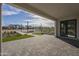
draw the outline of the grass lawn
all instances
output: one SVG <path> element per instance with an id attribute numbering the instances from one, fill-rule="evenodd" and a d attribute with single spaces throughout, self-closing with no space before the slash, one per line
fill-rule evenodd
<path id="1" fill-rule="evenodd" d="M 40 33 L 35 33 L 33 34 L 39 35 L 43 35 L 43 33 L 38 32 Z"/>
<path id="2" fill-rule="evenodd" d="M 23 35 L 19 34 L 16 34 L 16 35 L 8 37 L 2 39 L 2 43 L 3 42 L 11 41 L 18 40 L 26 38 L 33 37 L 32 35 L 26 35 L 28 34 Z"/>

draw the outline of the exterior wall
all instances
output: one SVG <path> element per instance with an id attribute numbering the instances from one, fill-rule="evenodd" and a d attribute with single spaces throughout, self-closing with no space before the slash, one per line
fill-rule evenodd
<path id="1" fill-rule="evenodd" d="M 0 5 L 0 56 L 1 54 L 1 3 Z"/>
<path id="2" fill-rule="evenodd" d="M 60 37 L 60 21 L 65 20 L 66 20 L 65 17 L 64 19 L 60 19 L 56 20 L 56 37 Z"/>
<path id="3" fill-rule="evenodd" d="M 79 38 L 79 17 L 77 20 L 77 38 Z"/>
<path id="4" fill-rule="evenodd" d="M 62 21 L 62 20 L 58 20 L 56 21 L 56 35 L 57 37 L 60 37 L 60 21 Z M 77 19 L 77 38 L 79 38 L 79 18 L 74 18 Z M 66 18 L 66 19 L 63 19 L 63 20 L 71 19 L 71 18 Z M 72 18 L 72 19 L 74 19 Z"/>
<path id="5" fill-rule="evenodd" d="M 60 21 L 65 20 L 66 19 L 62 19 L 60 20 L 56 20 L 56 37 L 60 37 Z"/>

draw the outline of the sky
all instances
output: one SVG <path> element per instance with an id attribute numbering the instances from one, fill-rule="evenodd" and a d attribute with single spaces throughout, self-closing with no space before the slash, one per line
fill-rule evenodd
<path id="1" fill-rule="evenodd" d="M 29 25 L 38 26 L 42 25 L 42 26 L 46 27 L 50 27 L 55 26 L 55 22 L 51 20 L 45 18 L 37 15 L 35 14 L 33 14 L 27 11 L 25 11 L 21 9 L 19 9 L 15 7 L 11 6 L 7 4 L 3 4 L 2 7 L 2 26 L 6 26 L 12 24 L 19 24 L 26 25 L 28 23 L 26 23 L 28 20 L 29 24 Z"/>

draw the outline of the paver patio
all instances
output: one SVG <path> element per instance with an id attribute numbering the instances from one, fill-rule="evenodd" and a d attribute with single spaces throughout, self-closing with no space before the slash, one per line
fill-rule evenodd
<path id="1" fill-rule="evenodd" d="M 38 36 L 30 38 L 19 40 L 8 42 L 2 43 L 2 55 L 7 55 L 8 56 L 12 55 L 13 56 L 58 56 L 65 55 L 63 56 L 67 55 L 68 56 L 72 55 L 76 56 L 74 55 L 79 55 L 79 48 L 77 48 L 61 40 L 57 38 L 52 35 L 40 35 L 42 36 Z"/>

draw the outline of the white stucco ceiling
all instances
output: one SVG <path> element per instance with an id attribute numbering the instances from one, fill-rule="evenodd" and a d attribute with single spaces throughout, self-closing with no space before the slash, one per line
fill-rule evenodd
<path id="1" fill-rule="evenodd" d="M 78 17 L 79 16 L 79 4 L 78 3 L 75 3 L 75 4 L 74 3 L 69 3 L 69 4 L 68 3 L 30 3 L 30 4 L 26 4 L 27 3 L 19 4 L 18 3 L 13 5 L 16 5 L 25 9 L 28 9 L 29 10 L 31 9 L 31 11 L 37 14 L 45 16 L 44 15 L 47 17 L 48 16 L 48 18 L 52 18 L 52 19 L 60 19 L 65 17 Z M 30 7 L 30 6 L 32 6 Z M 31 8 L 32 7 L 32 8 Z M 34 9 L 33 9 L 34 8 Z"/>
<path id="2" fill-rule="evenodd" d="M 50 15 L 59 19 L 59 18 L 66 17 L 70 17 L 73 16 L 71 17 L 79 16 L 79 4 L 70 4 L 66 3 L 68 4 L 64 3 L 66 4 L 60 4 L 62 3 L 58 4 L 52 3 L 47 4 L 48 3 L 44 4 L 29 4 L 39 9 L 40 10 L 41 10 L 46 13 Z"/>

